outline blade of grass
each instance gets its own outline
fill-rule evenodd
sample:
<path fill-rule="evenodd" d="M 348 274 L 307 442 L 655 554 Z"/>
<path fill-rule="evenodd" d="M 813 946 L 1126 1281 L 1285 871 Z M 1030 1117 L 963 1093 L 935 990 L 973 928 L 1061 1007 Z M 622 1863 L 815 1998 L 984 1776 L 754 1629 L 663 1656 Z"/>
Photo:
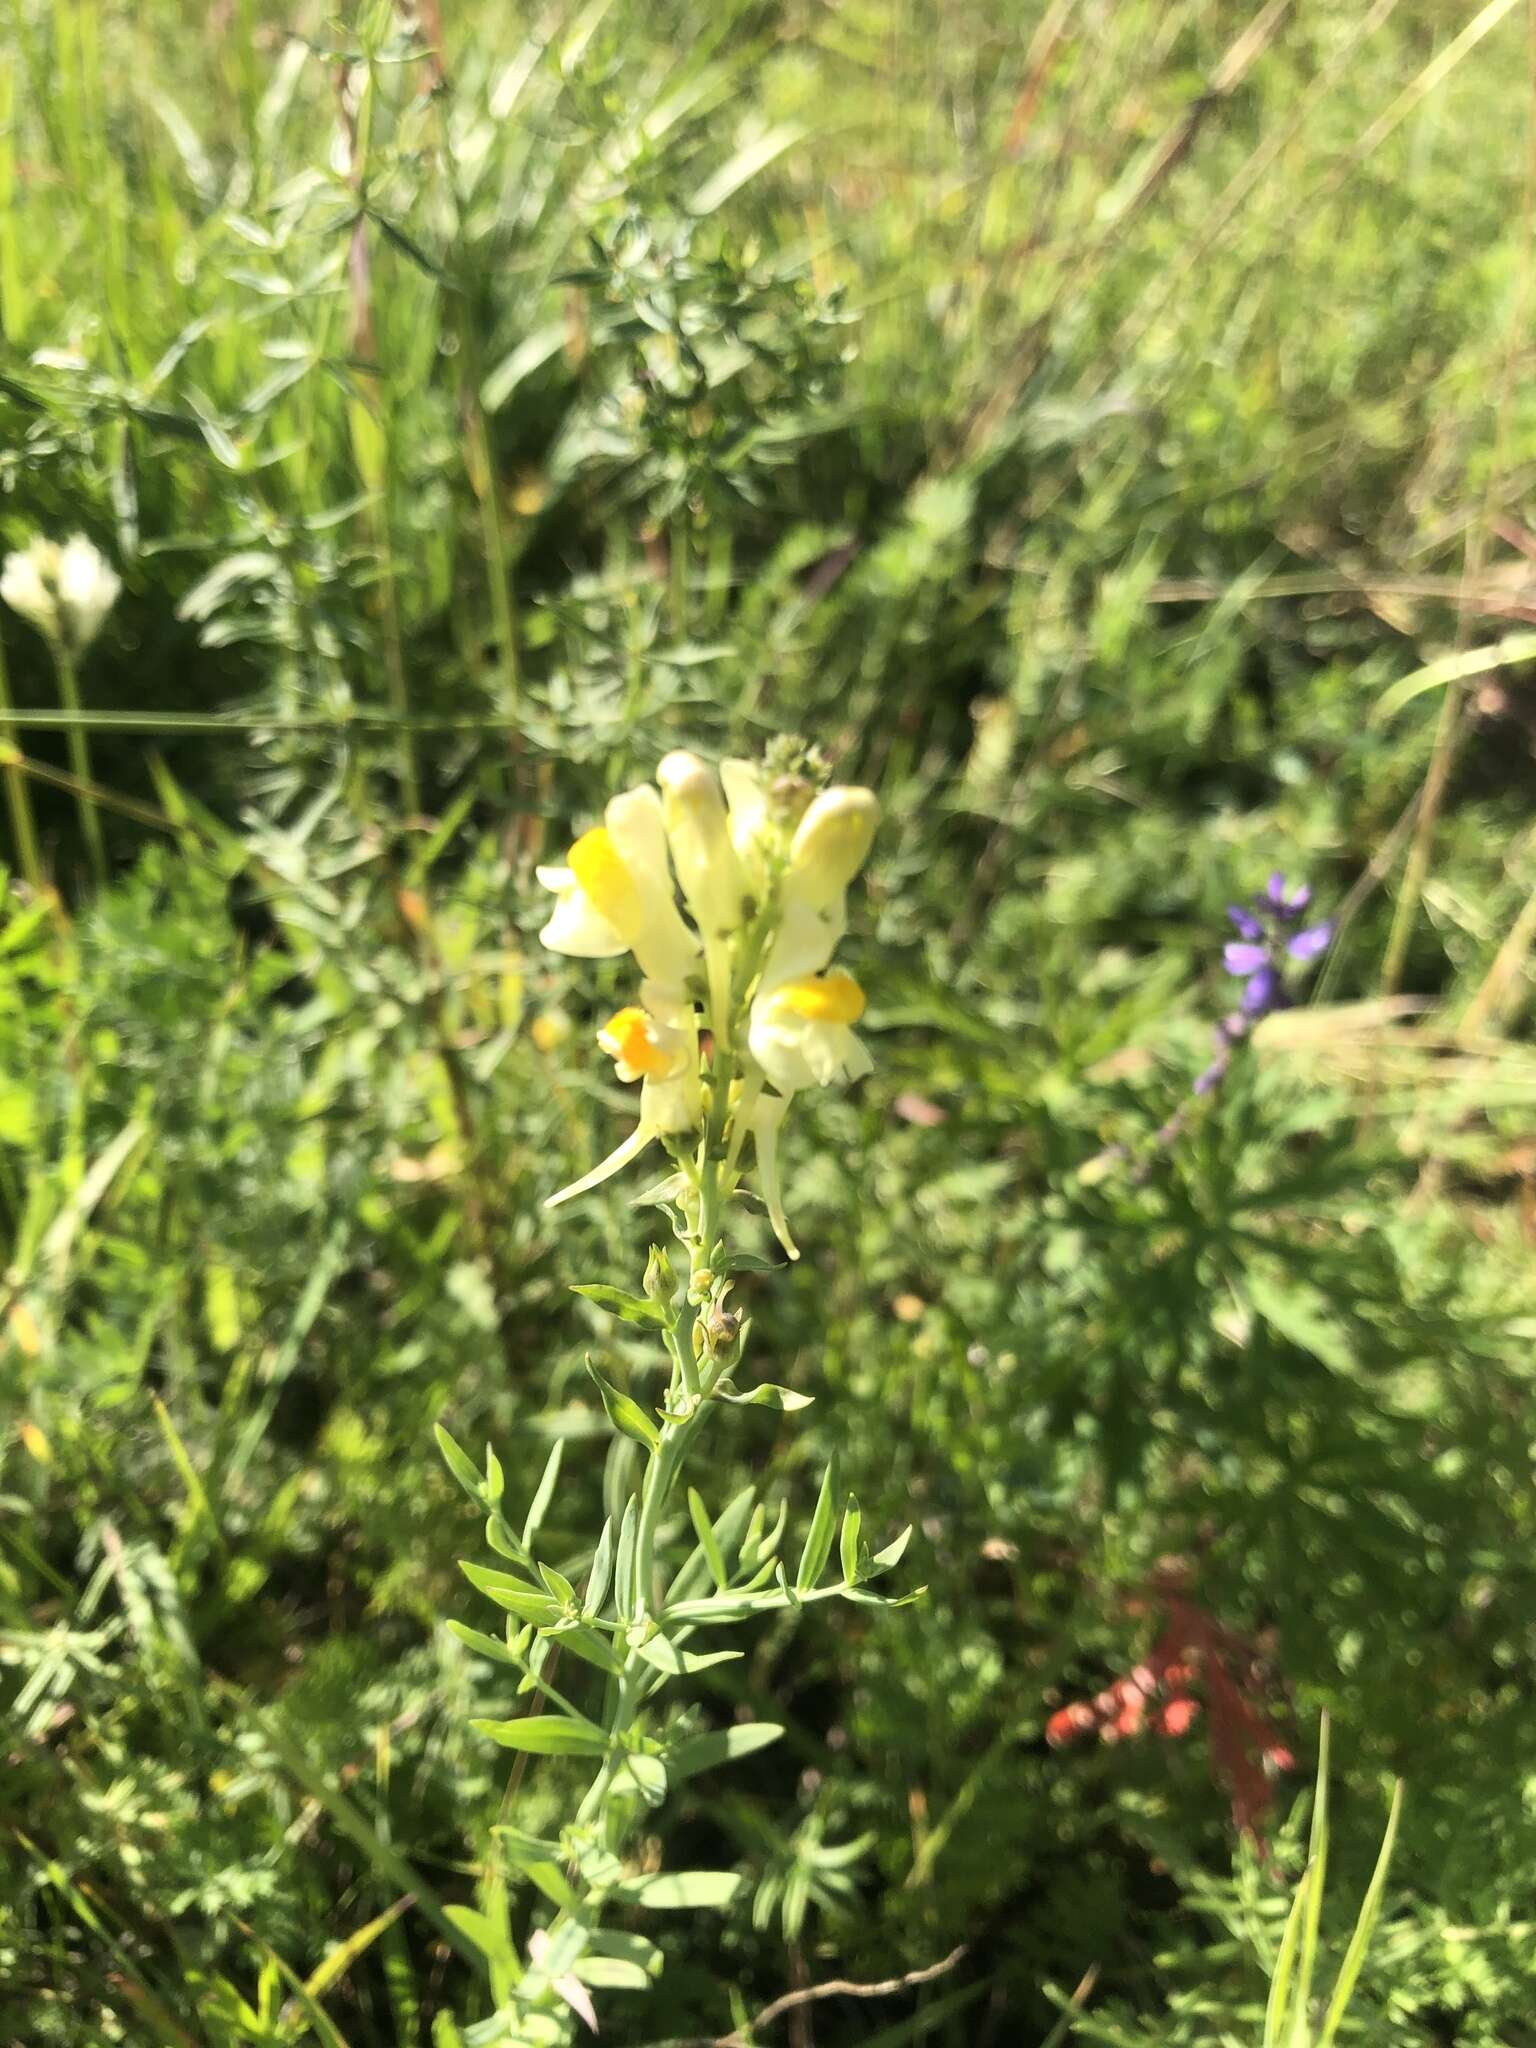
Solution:
<path fill-rule="evenodd" d="M 1372 1934 L 1379 1915 L 1402 1808 L 1404 1793 L 1403 1781 L 1398 1780 L 1395 1786 L 1391 1809 L 1377 1862 L 1316 2043 L 1316 2048 L 1331 2048 L 1361 1972 Z"/>

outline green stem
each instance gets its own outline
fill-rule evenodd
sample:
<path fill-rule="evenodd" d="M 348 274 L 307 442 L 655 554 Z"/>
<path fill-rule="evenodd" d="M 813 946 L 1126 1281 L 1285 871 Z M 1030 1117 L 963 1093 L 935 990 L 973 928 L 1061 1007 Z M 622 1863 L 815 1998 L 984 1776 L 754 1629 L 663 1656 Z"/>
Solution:
<path fill-rule="evenodd" d="M 7 799 L 15 844 L 22 874 L 34 891 L 40 892 L 45 885 L 29 789 L 21 764 L 21 758 L 10 716 L 12 705 L 4 649 L 0 645 L 0 753 L 3 753 Z"/>
<path fill-rule="evenodd" d="M 669 539 L 670 602 L 673 632 L 679 641 L 686 640 L 688 631 L 690 564 L 690 554 L 687 511 L 683 510 L 674 518 Z"/>
<path fill-rule="evenodd" d="M 77 792 L 77 804 L 82 832 L 95 883 L 104 887 L 107 877 L 106 851 L 99 815 L 86 787 L 93 782 L 89 745 L 85 729 L 77 672 L 72 652 L 62 637 L 50 636 L 49 643 L 54 658 L 61 696 L 66 709 L 81 721 L 66 728 L 66 744 L 73 773 L 81 787 Z"/>
<path fill-rule="evenodd" d="M 504 529 L 494 451 L 488 419 L 480 394 L 482 372 L 479 340 L 465 294 L 460 296 L 460 342 L 465 361 L 463 408 L 471 458 L 471 482 L 476 494 L 492 614 L 501 675 L 500 710 L 510 732 L 515 729 L 519 710 L 520 682 L 511 558 Z"/>

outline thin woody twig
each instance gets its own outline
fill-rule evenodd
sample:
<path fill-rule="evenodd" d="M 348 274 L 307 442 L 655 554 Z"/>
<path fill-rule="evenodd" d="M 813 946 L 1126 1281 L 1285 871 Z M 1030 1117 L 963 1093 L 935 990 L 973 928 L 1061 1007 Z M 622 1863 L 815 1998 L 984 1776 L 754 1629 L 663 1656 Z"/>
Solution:
<path fill-rule="evenodd" d="M 812 2002 L 832 1997 L 876 1998 L 890 1996 L 927 1984 L 953 1969 L 967 1954 L 966 1944 L 959 1945 L 940 1961 L 889 1979 L 865 1984 L 839 1978 L 785 1993 L 765 2007 L 750 2021 L 747 2034 L 735 2031 L 716 2037 L 699 2037 L 661 2044 L 661 2048 L 749 2048 L 749 2037 L 786 2014 Z"/>

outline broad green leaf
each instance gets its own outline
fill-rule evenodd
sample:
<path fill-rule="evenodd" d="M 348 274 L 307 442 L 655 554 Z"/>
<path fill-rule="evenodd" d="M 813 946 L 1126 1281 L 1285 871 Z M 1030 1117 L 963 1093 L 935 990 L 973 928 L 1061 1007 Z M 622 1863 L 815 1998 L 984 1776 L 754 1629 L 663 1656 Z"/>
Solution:
<path fill-rule="evenodd" d="M 1320 1291 L 1295 1277 L 1273 1278 L 1250 1267 L 1243 1275 L 1243 1286 L 1253 1307 L 1280 1336 L 1340 1374 L 1352 1372 L 1357 1364 L 1348 1334 L 1328 1308 Z"/>
<path fill-rule="evenodd" d="M 588 1722 L 574 1720 L 565 1715 L 546 1714 L 519 1717 L 509 1720 L 473 1719 L 470 1724 L 474 1730 L 504 1747 L 535 1754 L 601 1756 L 607 1751 L 608 1739 L 603 1730 Z"/>
<path fill-rule="evenodd" d="M 689 1737 L 667 1752 L 666 1759 L 669 1774 L 677 1782 L 723 1763 L 739 1760 L 769 1746 L 783 1736 L 783 1728 L 775 1724 L 747 1722 Z"/>
<path fill-rule="evenodd" d="M 611 1386 L 588 1359 L 587 1370 L 597 1387 L 610 1422 L 614 1428 L 654 1452 L 660 1446 L 660 1434 L 655 1424 L 632 1398 Z"/>
<path fill-rule="evenodd" d="M 836 1520 L 836 1461 L 835 1456 L 826 1469 L 796 1575 L 796 1590 L 802 1593 L 813 1590 L 819 1582 L 831 1552 Z"/>

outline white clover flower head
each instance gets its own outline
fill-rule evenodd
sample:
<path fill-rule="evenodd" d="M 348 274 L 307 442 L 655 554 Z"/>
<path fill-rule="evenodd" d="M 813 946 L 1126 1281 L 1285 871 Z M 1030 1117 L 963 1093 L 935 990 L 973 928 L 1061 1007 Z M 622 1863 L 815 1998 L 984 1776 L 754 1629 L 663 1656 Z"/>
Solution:
<path fill-rule="evenodd" d="M 65 543 L 59 558 L 58 585 L 60 600 L 77 649 L 83 650 L 92 643 L 121 591 L 121 582 L 109 563 L 87 538 L 77 534 Z"/>
<path fill-rule="evenodd" d="M 25 549 L 7 554 L 0 576 L 0 596 L 9 606 L 46 635 L 53 636 L 59 631 L 58 580 L 58 561 L 61 552 L 57 544 L 38 536 Z"/>
<path fill-rule="evenodd" d="M 83 652 L 92 642 L 121 590 L 120 579 L 86 536 L 76 534 L 62 546 L 39 535 L 25 549 L 8 554 L 0 574 L 0 598 L 50 639 L 63 642 L 75 653 Z"/>

